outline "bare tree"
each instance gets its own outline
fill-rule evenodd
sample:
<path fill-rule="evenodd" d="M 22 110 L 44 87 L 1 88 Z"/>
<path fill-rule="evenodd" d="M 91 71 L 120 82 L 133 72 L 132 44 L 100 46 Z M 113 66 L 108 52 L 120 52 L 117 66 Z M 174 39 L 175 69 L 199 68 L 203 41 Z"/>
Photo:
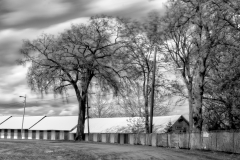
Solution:
<path fill-rule="evenodd" d="M 183 0 L 178 0 L 176 1 L 172 1 L 169 3 L 168 10 L 165 17 L 163 19 L 163 26 L 165 26 L 164 35 L 164 47 L 166 52 L 168 56 L 170 56 L 174 63 L 176 68 L 182 68 L 181 73 L 187 88 L 189 104 L 189 111 L 190 131 L 201 131 L 203 122 L 202 113 L 203 99 L 205 79 L 210 66 L 210 59 L 214 57 L 217 54 L 216 49 L 220 43 L 226 36 L 225 34 L 221 34 L 225 27 L 225 23 L 221 23 L 221 20 L 217 17 L 219 17 L 219 12 L 217 12 L 213 6 L 213 1 L 209 1 L 203 0 L 200 1 L 192 0 L 187 1 Z"/>
<path fill-rule="evenodd" d="M 155 46 L 157 46 L 157 42 L 161 40 L 159 36 L 161 32 L 156 29 L 160 27 L 159 19 L 160 20 L 158 13 L 152 12 L 149 16 L 147 21 L 143 23 L 135 21 L 123 20 L 124 25 L 124 29 L 123 38 L 126 44 L 127 51 L 128 51 L 131 64 L 134 66 L 136 74 L 138 77 L 135 84 L 129 84 L 131 85 L 126 91 L 125 95 L 122 100 L 125 104 L 126 109 L 131 109 L 128 111 L 134 114 L 131 116 L 140 115 L 145 116 L 145 129 L 147 134 L 149 131 L 149 100 L 151 91 L 153 88 L 151 87 L 153 75 L 153 54 L 155 50 Z M 156 103 L 155 101 L 154 115 L 161 115 L 166 114 L 169 110 L 170 103 L 166 102 L 174 95 L 173 93 L 174 89 L 170 89 L 170 84 L 173 84 L 173 81 L 168 80 L 164 78 L 160 71 L 161 67 L 168 65 L 164 61 L 163 57 L 159 51 L 162 50 L 158 47 L 156 47 L 158 51 L 157 52 L 157 74 L 155 88 L 154 90 Z M 134 98 L 137 103 L 132 103 Z M 137 110 L 135 106 L 139 106 Z M 143 99 L 143 102 L 138 100 Z M 130 95 L 132 93 L 135 95 Z M 144 112 L 142 113 L 142 109 Z M 141 95 L 140 93 L 141 88 Z"/>
<path fill-rule="evenodd" d="M 135 67 L 139 70 L 135 71 L 140 75 L 143 75 L 139 78 L 141 78 L 142 84 L 142 92 L 144 99 L 144 106 L 145 114 L 144 112 L 145 118 L 145 128 L 147 134 L 149 131 L 149 119 L 148 121 L 149 116 L 149 112 L 148 107 L 149 103 L 150 85 L 150 76 L 153 68 L 152 61 L 150 61 L 151 56 L 153 53 L 153 45 L 149 39 L 144 29 L 142 24 L 138 22 L 126 21 L 124 22 L 125 26 L 125 32 L 124 37 L 131 61 L 132 65 L 137 66 Z"/>
<path fill-rule="evenodd" d="M 33 90 L 46 91 L 53 89 L 54 92 L 62 94 L 65 89 L 70 86 L 74 89 L 77 97 L 79 109 L 76 140 L 82 140 L 84 132 L 85 115 L 86 107 L 86 98 L 90 82 L 95 78 L 97 80 L 106 88 L 113 88 L 116 94 L 121 87 L 121 82 L 120 78 L 123 78 L 127 76 L 128 67 L 125 62 L 129 57 L 123 51 L 123 46 L 120 40 L 119 34 L 121 30 L 121 24 L 114 18 L 103 16 L 95 16 L 90 19 L 89 23 L 85 24 L 72 25 L 72 27 L 57 36 L 43 34 L 43 35 L 33 41 L 25 40 L 22 47 L 21 52 L 24 58 L 21 61 L 22 63 L 31 62 L 31 66 L 29 68 L 27 77 L 28 83 Z"/>

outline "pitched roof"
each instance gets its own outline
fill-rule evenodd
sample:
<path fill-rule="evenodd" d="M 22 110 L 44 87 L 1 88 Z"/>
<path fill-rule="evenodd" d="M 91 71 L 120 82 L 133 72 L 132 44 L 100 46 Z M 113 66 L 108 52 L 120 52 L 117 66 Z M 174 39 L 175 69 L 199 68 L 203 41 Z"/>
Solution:
<path fill-rule="evenodd" d="M 4 123 L 5 121 L 12 117 L 13 116 L 0 116 L 0 124 Z"/>
<path fill-rule="evenodd" d="M 23 117 L 21 116 L 17 116 L 15 117 L 11 117 L 4 122 L 0 125 L 0 129 L 21 129 L 22 127 L 22 123 Z M 38 122 L 42 120 L 45 116 L 25 116 L 24 118 L 23 129 L 28 129 L 34 125 Z"/>
<path fill-rule="evenodd" d="M 121 117 L 119 118 L 93 118 L 89 119 L 89 123 L 90 133 L 131 133 L 131 127 L 128 126 L 130 125 L 137 122 L 138 120 L 141 124 L 141 118 L 139 117 Z M 170 121 L 172 124 L 172 125 L 181 117 L 183 116 L 179 115 L 175 115 L 173 116 L 167 116 L 153 117 L 154 132 L 159 133 L 165 132 L 164 131 L 164 129 Z M 84 132 L 87 133 L 88 133 L 87 123 L 87 119 L 85 122 L 85 128 Z M 77 129 L 76 128 L 70 133 L 76 133 Z"/>
<path fill-rule="evenodd" d="M 46 117 L 38 123 L 29 129 L 32 130 L 54 130 L 71 131 L 77 124 L 78 116 L 48 116 Z"/>

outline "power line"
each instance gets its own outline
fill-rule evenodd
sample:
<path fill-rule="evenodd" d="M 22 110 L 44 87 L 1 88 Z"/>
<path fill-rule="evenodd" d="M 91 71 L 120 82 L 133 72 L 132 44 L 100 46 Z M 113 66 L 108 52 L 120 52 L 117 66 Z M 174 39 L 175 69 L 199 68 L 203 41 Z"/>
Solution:
<path fill-rule="evenodd" d="M 75 95 L 69 95 L 69 96 L 57 98 L 51 99 L 42 99 L 32 98 L 28 98 L 28 103 L 35 102 L 49 101 L 60 100 L 66 99 L 70 97 L 71 98 L 73 98 L 77 96 Z M 5 103 L 0 105 L 19 105 L 24 103 L 17 102 L 15 103 Z M 113 93 L 105 93 L 104 96 L 107 95 L 113 95 Z M 92 92 L 91 94 L 93 94 Z M 37 100 L 34 100 L 35 99 Z"/>
<path fill-rule="evenodd" d="M 44 99 L 36 101 L 30 101 L 28 102 L 32 102 L 45 101 L 49 101 L 58 100 L 62 100 L 62 99 L 71 97 L 74 98 L 72 97 L 76 95 L 70 95 L 70 96 L 58 98 L 50 99 L 45 99 L 47 100 Z M 30 100 L 31 100 L 31 99 L 30 98 Z"/>
<path fill-rule="evenodd" d="M 74 98 L 75 95 L 70 95 L 70 96 L 58 98 L 50 99 L 44 99 L 40 100 L 42 99 L 36 101 L 30 98 L 28 100 L 30 99 L 31 100 L 27 102 L 29 103 L 30 101 L 30 103 L 32 102 L 36 102 L 49 101 L 57 100 L 61 100 L 65 98 L 65 99 L 70 98 L 68 97 Z M 0 105 L 19 105 L 24 103 L 17 102 L 15 103 L 3 103 Z"/>

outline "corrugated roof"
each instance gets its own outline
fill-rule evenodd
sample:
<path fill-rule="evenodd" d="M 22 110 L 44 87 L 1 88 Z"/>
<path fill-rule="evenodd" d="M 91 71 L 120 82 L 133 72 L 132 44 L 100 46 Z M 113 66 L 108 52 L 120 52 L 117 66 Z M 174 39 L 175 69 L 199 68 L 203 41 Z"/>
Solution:
<path fill-rule="evenodd" d="M 29 129 L 32 130 L 60 130 L 71 131 L 77 124 L 78 116 L 48 116 L 50 117 L 46 117 L 38 123 Z"/>
<path fill-rule="evenodd" d="M 137 117 L 122 117 L 120 118 L 93 118 L 89 119 L 89 123 L 90 133 L 131 133 L 131 127 L 128 126 L 131 124 L 129 121 L 131 118 L 133 121 L 141 118 Z M 175 115 L 173 116 L 167 116 L 153 117 L 154 132 L 159 133 L 165 132 L 164 131 L 164 129 L 169 122 L 170 122 L 173 124 L 182 116 L 180 115 Z M 87 123 L 87 119 L 85 122 L 85 128 L 84 132 L 87 133 L 88 133 Z M 76 133 L 77 129 L 76 128 L 70 133 Z"/>
<path fill-rule="evenodd" d="M 2 124 L 3 123 L 11 117 L 13 116 L 0 116 L 0 124 Z"/>
<path fill-rule="evenodd" d="M 12 117 L 8 119 L 0 125 L 0 129 L 21 129 L 22 127 L 22 123 L 23 117 L 17 116 L 19 117 Z M 28 129 L 34 125 L 46 116 L 25 116 L 24 119 L 23 129 Z"/>

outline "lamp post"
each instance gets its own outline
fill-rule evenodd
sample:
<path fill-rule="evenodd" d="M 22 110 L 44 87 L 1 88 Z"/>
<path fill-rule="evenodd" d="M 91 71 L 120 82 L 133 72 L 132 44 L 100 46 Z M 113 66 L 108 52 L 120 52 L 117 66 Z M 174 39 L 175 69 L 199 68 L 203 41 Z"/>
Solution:
<path fill-rule="evenodd" d="M 18 97 L 23 97 L 24 99 L 24 110 L 22 122 L 21 133 L 23 139 L 23 130 L 24 118 L 25 114 L 26 102 L 26 95 L 24 96 L 20 96 Z"/>

